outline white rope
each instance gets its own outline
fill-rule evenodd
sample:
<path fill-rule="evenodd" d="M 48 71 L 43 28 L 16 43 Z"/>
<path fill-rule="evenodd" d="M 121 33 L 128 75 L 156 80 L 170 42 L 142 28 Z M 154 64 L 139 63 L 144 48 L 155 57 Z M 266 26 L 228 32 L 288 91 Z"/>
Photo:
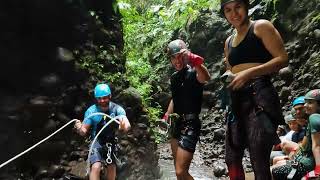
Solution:
<path fill-rule="evenodd" d="M 10 159 L 0 165 L 0 168 L 4 167 L 6 165 L 16 159 L 28 152 L 34 148 L 50 138 L 57 133 L 73 122 L 77 120 L 78 119 L 74 119 L 70 121 L 60 128 L 50 135 L 40 141 L 26 150 L 17 155 Z"/>
<path fill-rule="evenodd" d="M 0 165 L 0 169 L 6 165 L 11 162 L 28 152 L 36 147 L 53 136 L 60 131 L 66 127 L 73 122 L 77 120 L 78 119 L 74 119 L 70 121 L 60 128 L 50 135 L 40 141 L 24 151 L 10 159 Z M 84 119 L 87 119 L 93 116 L 100 115 L 106 116 L 111 119 L 113 119 L 110 116 L 104 113 L 102 113 L 96 112 L 98 113 L 94 113 L 90 114 L 90 115 Z M 119 125 L 119 122 L 116 120 L 115 119 L 119 117 L 119 116 L 116 117 L 115 116 L 114 120 L 112 121 L 116 121 Z"/>
<path fill-rule="evenodd" d="M 102 115 L 109 117 L 107 118 L 110 118 L 110 121 L 107 122 L 96 135 L 94 139 L 91 144 L 89 151 L 87 162 L 87 170 L 86 174 L 88 175 L 90 170 L 90 160 L 93 147 L 94 144 L 98 137 L 107 126 L 114 121 L 119 124 L 121 123 L 117 120 L 117 119 L 124 116 L 125 115 L 120 115 L 113 118 L 108 115 L 104 113 L 99 114 Z"/>

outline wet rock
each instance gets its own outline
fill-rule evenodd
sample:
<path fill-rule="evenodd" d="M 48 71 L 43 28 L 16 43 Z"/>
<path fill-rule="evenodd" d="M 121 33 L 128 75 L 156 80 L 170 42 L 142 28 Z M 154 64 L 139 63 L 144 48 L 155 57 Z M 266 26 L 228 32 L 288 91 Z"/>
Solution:
<path fill-rule="evenodd" d="M 46 177 L 48 177 L 49 173 L 48 170 L 43 167 L 41 168 L 37 171 L 37 172 L 35 176 L 36 179 L 42 179 Z"/>
<path fill-rule="evenodd" d="M 127 89 L 126 89 L 120 93 L 118 98 L 117 99 L 122 102 L 122 103 L 125 107 L 129 107 L 133 108 L 135 112 L 141 111 L 142 107 L 142 98 L 138 91 L 135 88 L 131 87 Z"/>
<path fill-rule="evenodd" d="M 70 174 L 81 178 L 82 179 L 84 179 L 86 176 L 87 167 L 87 163 L 85 161 L 77 162 L 73 161 L 73 163 L 71 167 L 70 165 L 71 169 L 69 172 Z"/>
<path fill-rule="evenodd" d="M 141 147 L 137 149 L 137 152 L 141 154 L 142 155 L 144 155 L 146 153 L 146 149 L 143 147 Z"/>
<path fill-rule="evenodd" d="M 320 89 L 320 80 L 316 81 L 312 86 L 311 89 Z"/>
<path fill-rule="evenodd" d="M 320 29 L 315 29 L 314 32 L 313 32 L 316 38 L 320 39 Z"/>
<path fill-rule="evenodd" d="M 58 89 L 57 88 L 61 82 L 62 81 L 60 77 L 56 74 L 54 73 L 50 73 L 52 74 L 45 75 L 45 76 L 41 78 L 40 82 L 40 86 L 46 88 L 47 93 L 48 92 L 52 92 L 60 90 Z"/>
<path fill-rule="evenodd" d="M 148 115 L 142 115 L 138 118 L 138 122 L 140 122 L 148 126 L 150 125 L 149 120 L 149 119 Z"/>
<path fill-rule="evenodd" d="M 54 120 L 50 119 L 49 119 L 45 125 L 44 129 L 44 133 L 45 132 L 49 134 L 50 132 L 54 132 L 57 128 L 57 124 Z"/>
<path fill-rule="evenodd" d="M 159 104 L 162 108 L 163 111 L 166 111 L 166 109 L 171 99 L 171 95 L 169 93 L 165 92 L 160 92 L 156 94 L 153 97 L 154 100 L 159 103 Z"/>
<path fill-rule="evenodd" d="M 221 128 L 214 130 L 214 139 L 217 140 L 221 140 L 225 138 L 225 129 Z"/>
<path fill-rule="evenodd" d="M 121 146 L 128 146 L 129 145 L 129 141 L 127 140 L 121 140 L 120 143 Z"/>
<path fill-rule="evenodd" d="M 289 87 L 282 87 L 282 89 L 279 96 L 283 99 L 288 99 L 288 97 L 291 93 L 291 88 Z"/>
<path fill-rule="evenodd" d="M 49 101 L 49 97 L 45 96 L 36 96 L 34 97 L 29 101 L 31 105 L 47 105 L 51 104 L 50 99 Z"/>
<path fill-rule="evenodd" d="M 56 178 L 60 177 L 64 174 L 65 170 L 62 166 L 58 165 L 52 165 L 49 169 L 48 174 L 49 172 L 50 177 Z"/>
<path fill-rule="evenodd" d="M 61 112 L 59 112 L 56 114 L 56 118 L 61 122 L 66 123 L 70 121 L 71 119 L 65 114 Z"/>
<path fill-rule="evenodd" d="M 307 73 L 302 76 L 303 81 L 303 85 L 306 87 L 309 87 L 309 85 L 312 79 L 313 79 L 313 75 L 309 73 Z"/>
<path fill-rule="evenodd" d="M 137 125 L 139 129 L 143 130 L 147 130 L 148 128 L 148 126 L 142 123 L 138 123 Z"/>
<path fill-rule="evenodd" d="M 217 177 L 223 177 L 221 176 L 226 175 L 226 167 L 225 166 L 220 164 L 216 164 L 213 169 L 214 175 Z"/>
<path fill-rule="evenodd" d="M 215 103 L 215 96 L 216 96 L 214 92 L 208 91 L 204 91 L 203 94 L 203 106 L 206 107 L 212 107 Z"/>
<path fill-rule="evenodd" d="M 57 59 L 62 60 L 60 61 L 64 61 L 66 62 L 74 60 L 74 57 L 72 52 L 66 48 L 62 47 L 57 47 L 56 55 Z"/>
<path fill-rule="evenodd" d="M 289 66 L 281 69 L 280 68 L 279 74 L 282 80 L 283 80 L 289 84 L 292 82 L 293 78 L 293 74 L 292 70 Z"/>

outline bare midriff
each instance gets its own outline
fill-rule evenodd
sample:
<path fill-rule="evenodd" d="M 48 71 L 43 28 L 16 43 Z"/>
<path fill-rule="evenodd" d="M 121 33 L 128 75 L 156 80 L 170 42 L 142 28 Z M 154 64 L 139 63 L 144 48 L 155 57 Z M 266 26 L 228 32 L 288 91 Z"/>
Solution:
<path fill-rule="evenodd" d="M 258 66 L 264 63 L 242 63 L 244 64 L 239 64 L 234 66 L 231 68 L 231 72 L 235 74 L 236 73 L 243 71 L 250 68 Z"/>

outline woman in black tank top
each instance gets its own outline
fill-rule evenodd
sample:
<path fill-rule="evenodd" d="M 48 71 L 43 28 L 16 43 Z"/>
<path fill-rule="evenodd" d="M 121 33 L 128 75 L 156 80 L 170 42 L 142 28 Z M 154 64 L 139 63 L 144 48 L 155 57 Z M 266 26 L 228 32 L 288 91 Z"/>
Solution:
<path fill-rule="evenodd" d="M 238 179 L 244 180 L 245 178 L 242 162 L 245 147 L 249 149 L 250 157 L 256 180 L 267 180 L 271 179 L 271 175 L 269 163 L 270 153 L 273 145 L 280 141 L 276 133 L 278 124 L 284 124 L 278 95 L 270 80 L 270 74 L 271 74 L 286 66 L 288 62 L 288 58 L 280 35 L 271 22 L 264 20 L 251 21 L 248 16 L 249 0 L 221 0 L 221 11 L 227 20 L 235 29 L 235 34 L 226 39 L 225 46 L 225 61 L 228 69 L 235 75 L 227 87 L 230 91 L 231 103 L 228 114 L 227 120 L 226 143 L 226 161 L 229 172 L 229 176 L 231 180 Z"/>

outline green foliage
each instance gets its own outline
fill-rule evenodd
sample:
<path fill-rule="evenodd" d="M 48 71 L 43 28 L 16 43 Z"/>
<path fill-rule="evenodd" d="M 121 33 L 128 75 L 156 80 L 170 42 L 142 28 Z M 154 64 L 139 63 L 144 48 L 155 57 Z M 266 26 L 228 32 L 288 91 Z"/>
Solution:
<path fill-rule="evenodd" d="M 141 90 L 140 91 L 143 97 L 148 97 L 152 87 L 148 84 L 151 81 L 157 81 L 159 77 L 154 74 L 154 68 L 157 68 L 155 64 L 162 63 L 161 67 L 168 62 L 164 51 L 168 42 L 172 39 L 175 31 L 182 29 L 196 18 L 201 10 L 217 8 L 218 1 L 214 0 L 209 1 L 205 0 L 191 1 L 193 0 L 176 0 L 171 2 L 168 0 L 161 0 L 149 1 L 145 0 L 141 1 L 125 0 L 119 0 L 118 2 L 120 11 L 123 17 L 123 24 L 125 44 L 125 50 L 127 58 L 127 76 L 134 87 Z"/>
<path fill-rule="evenodd" d="M 136 88 L 142 96 L 144 104 L 147 108 L 152 122 L 159 117 L 160 111 L 158 107 L 151 107 L 152 98 L 151 98 L 153 91 L 162 91 L 157 87 L 153 87 L 152 84 L 157 84 L 161 79 L 158 70 L 168 65 L 168 62 L 165 51 L 167 45 L 169 41 L 178 37 L 173 37 L 176 32 L 181 30 L 194 21 L 200 13 L 200 11 L 213 10 L 218 10 L 219 1 L 217 0 L 162 0 L 155 0 L 151 1 L 147 0 L 142 0 L 138 1 L 132 0 L 118 0 L 118 6 L 123 18 L 122 19 L 125 43 L 126 63 L 126 76 L 132 86 Z"/>
<path fill-rule="evenodd" d="M 319 23 L 320 25 L 320 14 L 318 14 L 313 17 L 311 22 L 314 23 Z"/>
<path fill-rule="evenodd" d="M 104 63 L 102 62 L 108 59 L 115 59 L 109 56 L 113 53 L 107 50 L 106 50 L 100 46 L 97 50 L 87 51 L 81 54 L 77 50 L 73 53 L 78 56 L 79 56 L 79 61 L 77 61 L 77 66 L 81 69 L 87 70 L 89 74 L 90 74 L 94 81 L 101 81 L 101 80 L 113 83 L 120 79 L 121 75 L 120 71 L 115 73 L 113 72 L 106 72 L 104 68 Z M 113 60 L 109 63 L 111 64 L 115 64 L 114 60 Z"/>

